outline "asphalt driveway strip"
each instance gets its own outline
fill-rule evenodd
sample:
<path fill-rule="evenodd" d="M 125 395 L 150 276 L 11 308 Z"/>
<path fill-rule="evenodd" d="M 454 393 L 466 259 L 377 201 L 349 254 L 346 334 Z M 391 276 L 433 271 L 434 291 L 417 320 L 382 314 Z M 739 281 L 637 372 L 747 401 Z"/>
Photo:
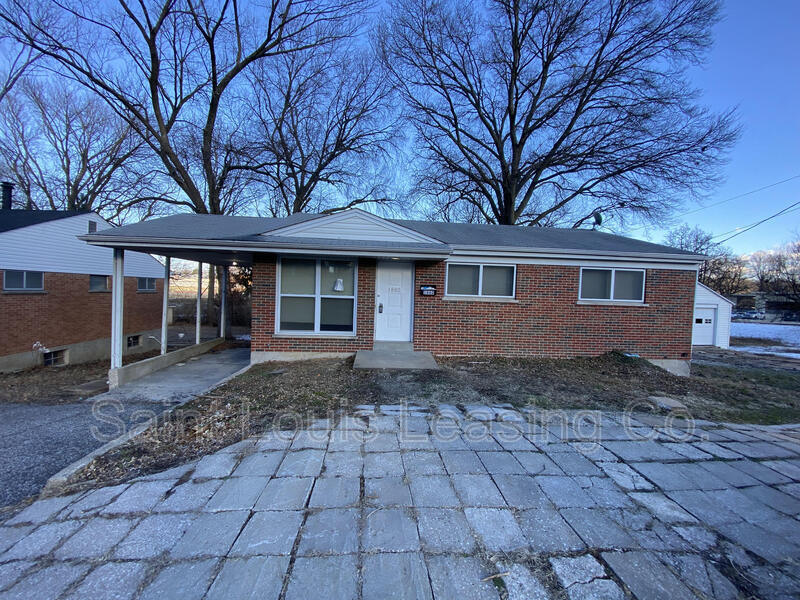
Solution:
<path fill-rule="evenodd" d="M 203 392 L 216 383 L 246 366 L 249 361 L 249 349 L 237 348 L 216 353 L 203 355 L 185 363 L 168 368 L 114 390 L 80 402 L 61 404 L 0 404 L 0 506 L 13 505 L 40 491 L 49 478 L 63 468 L 130 429 L 170 408 Z"/>

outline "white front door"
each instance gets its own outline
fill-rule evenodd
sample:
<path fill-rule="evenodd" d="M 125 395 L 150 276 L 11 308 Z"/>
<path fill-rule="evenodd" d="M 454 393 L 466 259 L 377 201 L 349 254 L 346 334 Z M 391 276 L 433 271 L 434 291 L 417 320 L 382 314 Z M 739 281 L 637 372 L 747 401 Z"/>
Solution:
<path fill-rule="evenodd" d="M 377 265 L 376 282 L 375 326 L 374 339 L 378 341 L 395 341 L 406 342 L 411 341 L 411 318 L 412 304 L 413 264 L 391 261 L 379 261 Z"/>
<path fill-rule="evenodd" d="M 716 316 L 716 309 L 712 308 L 695 308 L 692 339 L 692 345 L 714 345 L 715 338 Z"/>

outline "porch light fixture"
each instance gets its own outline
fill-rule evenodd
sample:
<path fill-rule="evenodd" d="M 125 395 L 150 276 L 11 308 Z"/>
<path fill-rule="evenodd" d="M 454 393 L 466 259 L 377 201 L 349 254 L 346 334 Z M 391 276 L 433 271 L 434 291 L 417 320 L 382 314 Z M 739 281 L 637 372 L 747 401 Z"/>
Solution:
<path fill-rule="evenodd" d="M 339 278 L 335 281 L 333 288 L 333 290 L 337 292 L 341 292 L 344 291 L 343 279 Z"/>

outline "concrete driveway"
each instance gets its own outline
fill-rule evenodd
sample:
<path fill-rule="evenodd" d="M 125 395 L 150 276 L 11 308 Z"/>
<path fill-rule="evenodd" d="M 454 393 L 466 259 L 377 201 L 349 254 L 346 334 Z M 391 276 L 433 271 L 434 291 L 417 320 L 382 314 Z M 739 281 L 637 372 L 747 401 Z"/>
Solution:
<path fill-rule="evenodd" d="M 464 411 L 441 405 L 435 415 L 420 407 L 361 407 L 359 416 L 319 421 L 305 431 L 270 434 L 234 445 L 194 463 L 122 485 L 36 502 L 0 527 L 0 588 L 3 598 L 279 598 L 287 600 L 419 598 L 436 600 L 571 598 L 733 598 L 751 595 L 762 598 L 788 598 L 800 595 L 800 428 L 665 422 L 663 417 L 601 413 L 524 414 L 504 407 L 473 406 Z"/>
<path fill-rule="evenodd" d="M 54 405 L 28 404 L 0 404 L 0 507 L 13 504 L 39 492 L 49 478 L 66 466 L 136 425 L 163 411 L 204 391 L 217 382 L 247 365 L 249 361 L 249 349 L 233 349 L 211 354 L 205 354 L 180 366 L 176 365 L 109 392 L 95 396 L 84 402 Z"/>

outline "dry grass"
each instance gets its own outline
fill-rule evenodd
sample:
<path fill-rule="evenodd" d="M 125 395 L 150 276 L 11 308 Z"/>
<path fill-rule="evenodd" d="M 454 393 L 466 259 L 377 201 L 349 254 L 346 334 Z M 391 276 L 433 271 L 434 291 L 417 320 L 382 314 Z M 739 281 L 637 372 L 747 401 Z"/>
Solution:
<path fill-rule="evenodd" d="M 776 339 L 749 337 L 730 337 L 730 345 L 737 347 L 762 347 L 783 346 L 787 346 L 782 340 Z"/>
<path fill-rule="evenodd" d="M 0 402 L 11 403 L 28 403 L 57 404 L 73 402 L 84 396 L 71 388 L 93 381 L 107 378 L 110 363 L 107 359 L 79 364 L 69 365 L 61 367 L 38 367 L 10 374 L 0 374 Z M 159 351 L 151 351 L 146 353 L 124 356 L 123 365 L 157 355 Z"/>
<path fill-rule="evenodd" d="M 666 395 L 682 400 L 695 418 L 725 421 L 775 423 L 800 421 L 800 373 L 761 368 L 743 369 L 706 365 L 694 365 L 692 377 L 675 377 L 645 361 L 613 353 L 601 357 L 566 360 L 536 359 L 443 359 L 441 371 L 353 371 L 352 360 L 331 359 L 259 365 L 206 396 L 194 400 L 161 417 L 158 426 L 96 460 L 74 478 L 75 483 L 107 484 L 162 470 L 197 458 L 269 428 L 294 429 L 313 419 L 351 411 L 356 404 L 396 404 L 407 400 L 427 405 L 445 402 L 459 405 L 508 402 L 516 406 L 533 405 L 545 409 L 644 409 L 648 395 Z"/>

